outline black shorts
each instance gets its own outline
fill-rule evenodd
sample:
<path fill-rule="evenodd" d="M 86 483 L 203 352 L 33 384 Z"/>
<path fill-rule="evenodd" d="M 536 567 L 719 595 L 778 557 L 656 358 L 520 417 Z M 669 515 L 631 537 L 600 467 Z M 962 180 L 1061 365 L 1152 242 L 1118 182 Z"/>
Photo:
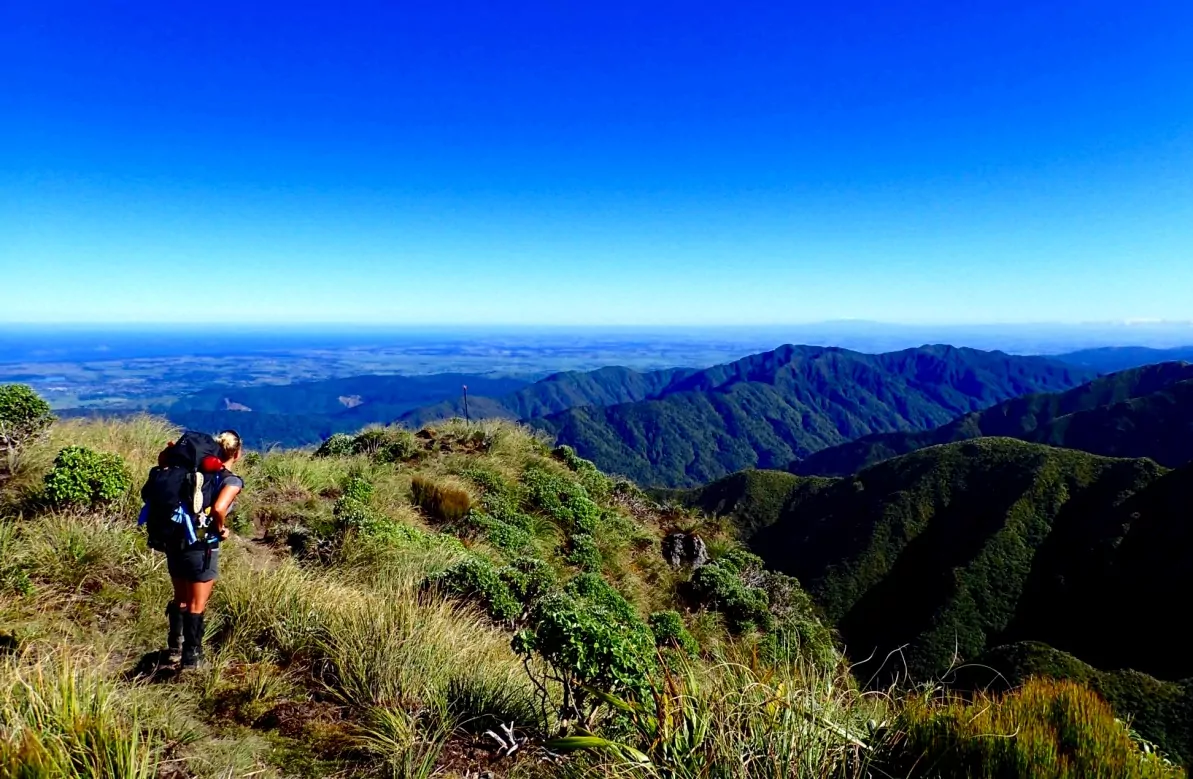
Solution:
<path fill-rule="evenodd" d="M 218 575 L 218 562 L 219 552 L 218 548 L 173 552 L 167 553 L 167 568 L 172 579 L 180 579 L 193 582 L 206 582 L 215 580 Z"/>

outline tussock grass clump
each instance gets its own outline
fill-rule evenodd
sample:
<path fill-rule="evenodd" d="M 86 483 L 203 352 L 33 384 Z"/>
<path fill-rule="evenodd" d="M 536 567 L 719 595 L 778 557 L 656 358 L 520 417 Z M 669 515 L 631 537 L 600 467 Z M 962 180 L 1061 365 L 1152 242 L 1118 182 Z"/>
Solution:
<path fill-rule="evenodd" d="M 411 489 L 412 500 L 428 517 L 441 522 L 453 523 L 462 520 L 471 511 L 473 503 L 471 495 L 461 487 L 451 483 L 436 481 L 420 475 L 412 478 Z"/>
<path fill-rule="evenodd" d="M 64 650 L 29 664 L 13 656 L 0 660 L 0 776 L 55 779 L 99 779 L 105 777 L 128 779 L 150 779 L 155 776 L 161 745 L 157 734 L 140 721 L 135 699 L 118 693 L 115 683 L 102 673 L 100 665 L 78 662 Z"/>
<path fill-rule="evenodd" d="M 1127 728 L 1115 718 L 1108 704 L 1087 688 L 1074 682 L 1032 679 L 1019 689 L 1000 696 L 979 695 L 971 700 L 948 696 L 938 700 L 911 700 L 895 722 L 894 732 L 877 763 L 897 776 L 954 779 L 982 776 L 1029 776 L 1040 779 L 1176 779 L 1186 774 L 1152 754 L 1145 754 L 1131 738 Z"/>
<path fill-rule="evenodd" d="M 343 704 L 363 713 L 378 708 L 430 712 L 447 727 L 459 719 L 501 711 L 531 712 L 533 703 L 528 683 L 508 645 L 508 639 L 478 612 L 422 590 L 415 570 L 388 581 L 385 593 L 338 581 L 336 575 L 307 570 L 289 560 L 268 572 L 236 568 L 217 589 L 214 613 L 220 615 L 226 626 L 226 651 L 249 654 L 262 646 L 277 652 L 280 661 L 317 672 L 323 686 Z M 483 701 L 486 711 L 469 711 L 468 701 Z M 504 695 L 494 694 L 492 680 L 503 680 Z"/>

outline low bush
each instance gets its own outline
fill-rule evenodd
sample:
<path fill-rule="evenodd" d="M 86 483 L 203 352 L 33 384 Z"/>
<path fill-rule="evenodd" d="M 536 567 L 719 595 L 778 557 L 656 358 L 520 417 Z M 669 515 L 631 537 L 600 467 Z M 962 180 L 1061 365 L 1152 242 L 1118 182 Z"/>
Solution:
<path fill-rule="evenodd" d="M 838 651 L 830 632 L 817 616 L 813 602 L 794 577 L 768 571 L 763 574 L 760 588 L 766 594 L 772 619 L 771 632 L 766 636 L 761 645 L 765 658 L 772 662 L 782 662 L 792 654 L 797 653 L 814 662 L 832 668 L 839 660 Z"/>
<path fill-rule="evenodd" d="M 593 573 L 583 573 L 569 580 L 565 588 L 566 593 L 579 598 L 613 615 L 620 621 L 627 623 L 640 623 L 639 615 L 627 599 L 602 577 Z"/>
<path fill-rule="evenodd" d="M 346 457 L 355 454 L 354 441 L 354 437 L 343 433 L 336 433 L 326 438 L 315 451 L 314 456 L 319 457 Z"/>
<path fill-rule="evenodd" d="M 352 440 L 351 453 L 365 455 L 379 463 L 398 463 L 413 459 L 420 451 L 417 440 L 412 432 L 400 427 L 390 427 L 388 428 L 373 428 L 363 431 Z"/>
<path fill-rule="evenodd" d="M 1001 696 L 978 695 L 972 701 L 950 696 L 940 700 L 911 700 L 895 724 L 876 762 L 888 774 L 912 778 L 957 779 L 1030 776 L 1034 779 L 1177 779 L 1185 774 L 1156 756 L 1142 752 L 1120 720 L 1116 720 L 1108 704 L 1084 686 L 1070 682 L 1037 679 L 1028 681 L 1022 688 Z"/>
<path fill-rule="evenodd" d="M 372 500 L 374 492 L 374 486 L 370 481 L 358 475 L 351 475 L 342 482 L 342 488 L 340 499 L 354 501 L 367 504 Z"/>
<path fill-rule="evenodd" d="M 658 647 L 678 650 L 689 656 L 694 657 L 699 653 L 699 645 L 687 629 L 680 614 L 675 611 L 659 611 L 650 615 L 648 622 Z"/>
<path fill-rule="evenodd" d="M 517 554 L 525 549 L 531 543 L 531 537 L 527 531 L 510 523 L 497 519 L 486 513 L 474 513 L 470 523 L 483 534 L 486 540 L 498 549 L 507 554 Z"/>
<path fill-rule="evenodd" d="M 570 549 L 566 558 L 569 564 L 573 565 L 586 572 L 599 573 L 603 566 L 603 560 L 601 552 L 592 535 L 581 533 L 572 536 L 569 540 Z"/>
<path fill-rule="evenodd" d="M 499 570 L 487 559 L 473 555 L 460 561 L 437 576 L 434 581 L 444 592 L 479 602 L 493 620 L 510 623 L 522 613 L 522 605 L 512 592 L 508 582 L 503 578 Z"/>
<path fill-rule="evenodd" d="M 552 450 L 552 456 L 564 464 L 579 477 L 589 496 L 597 500 L 605 500 L 611 496 L 613 489 L 613 482 L 591 461 L 579 457 L 571 446 L 563 445 Z"/>
<path fill-rule="evenodd" d="M 534 466 L 526 471 L 523 482 L 531 506 L 546 513 L 566 533 L 594 533 L 601 518 L 601 509 L 590 497 L 582 485 L 559 474 Z"/>
<path fill-rule="evenodd" d="M 557 584 L 557 578 L 555 572 L 547 562 L 539 558 L 527 556 L 515 558 L 509 565 L 502 568 L 500 574 L 514 595 L 527 607 L 533 607 L 537 602 L 555 589 Z"/>
<path fill-rule="evenodd" d="M 472 509 L 472 497 L 464 490 L 452 485 L 439 483 L 429 478 L 419 475 L 412 478 L 411 493 L 413 502 L 430 518 L 443 522 L 457 522 L 464 518 Z"/>
<path fill-rule="evenodd" d="M 340 530 L 352 529 L 363 536 L 373 541 L 397 547 L 414 547 L 426 549 L 437 546 L 446 546 L 449 540 L 458 544 L 458 540 L 450 536 L 440 535 L 430 535 L 418 528 L 393 519 L 376 510 L 363 500 L 346 492 L 336 502 L 334 512 L 335 519 Z M 371 487 L 367 492 L 371 493 Z"/>
<path fill-rule="evenodd" d="M 131 487 L 131 476 L 122 458 L 117 454 L 98 452 L 79 446 L 70 446 L 61 450 L 54 460 L 52 469 L 45 477 L 44 496 L 51 504 L 62 507 L 88 508 L 112 503 L 123 497 Z"/>
<path fill-rule="evenodd" d="M 754 630 L 768 631 L 774 626 L 766 591 L 745 585 L 735 567 L 714 563 L 698 568 L 692 576 L 691 589 L 698 602 L 723 614 L 728 628 L 735 633 L 742 633 Z"/>

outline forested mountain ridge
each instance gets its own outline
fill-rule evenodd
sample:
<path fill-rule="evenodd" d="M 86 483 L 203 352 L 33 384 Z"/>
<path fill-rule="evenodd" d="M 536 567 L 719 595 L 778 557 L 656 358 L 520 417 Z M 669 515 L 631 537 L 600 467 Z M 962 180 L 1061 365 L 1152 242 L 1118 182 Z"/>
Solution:
<path fill-rule="evenodd" d="M 1150 457 L 1165 465 L 1176 466 L 1193 459 L 1193 365 L 1179 361 L 1132 369 L 1102 377 L 1062 393 L 1034 394 L 1008 400 L 983 411 L 967 414 L 933 430 L 874 434 L 814 453 L 803 460 L 791 463 L 788 470 L 801 475 L 844 476 L 883 460 L 930 446 L 986 436 L 1005 436 L 1111 456 Z"/>
<path fill-rule="evenodd" d="M 695 369 L 673 369 L 643 372 L 617 366 L 611 366 L 589 371 L 569 371 L 557 373 L 510 393 L 497 397 L 470 397 L 468 413 L 475 418 L 531 419 L 586 405 L 609 405 L 651 398 L 666 390 L 672 383 L 694 373 Z M 463 417 L 465 410 L 460 399 L 453 399 L 405 413 L 399 420 L 404 424 L 413 427 L 453 417 Z"/>
<path fill-rule="evenodd" d="M 1175 631 L 1165 628 L 1164 611 L 1193 593 L 1193 464 L 1171 471 L 1148 459 L 1109 458 L 1005 438 L 992 437 L 931 447 L 872 466 L 851 477 L 832 479 L 767 472 L 739 473 L 686 495 L 689 504 L 738 518 L 750 546 L 770 564 L 800 579 L 855 653 L 906 645 L 910 667 L 928 676 L 948 668 L 955 650 L 970 660 L 996 644 L 1019 640 L 1043 641 L 1102 667 L 1130 667 L 1166 678 L 1193 677 L 1193 665 Z M 1141 642 L 1133 625 L 1150 625 L 1151 639 Z"/>
<path fill-rule="evenodd" d="M 928 428 L 1017 395 L 1071 388 L 1093 377 L 1094 373 L 1045 358 L 1024 357 L 945 346 L 930 346 L 871 356 L 838 348 L 788 346 L 680 377 L 653 398 L 618 405 L 578 407 L 531 421 L 603 468 L 646 484 L 675 487 L 697 485 L 745 468 L 783 468 L 793 459 L 871 433 Z"/>

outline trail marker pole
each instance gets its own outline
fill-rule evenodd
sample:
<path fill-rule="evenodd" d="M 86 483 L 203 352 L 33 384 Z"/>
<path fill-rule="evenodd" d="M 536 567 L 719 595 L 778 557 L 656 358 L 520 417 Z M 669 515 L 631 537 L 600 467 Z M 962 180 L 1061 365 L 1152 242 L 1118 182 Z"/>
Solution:
<path fill-rule="evenodd" d="M 463 389 L 463 403 L 466 421 L 470 423 L 470 416 L 468 402 L 468 394 L 467 396 L 468 389 L 466 385 L 462 385 Z"/>

